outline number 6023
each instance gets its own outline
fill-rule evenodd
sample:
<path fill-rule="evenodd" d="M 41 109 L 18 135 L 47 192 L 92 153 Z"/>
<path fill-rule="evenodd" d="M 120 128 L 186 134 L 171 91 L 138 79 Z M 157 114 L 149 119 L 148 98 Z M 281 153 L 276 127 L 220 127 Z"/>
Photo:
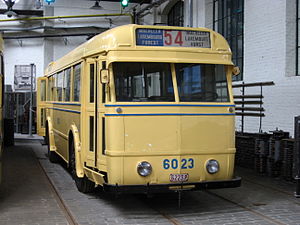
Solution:
<path fill-rule="evenodd" d="M 192 158 L 187 159 L 183 158 L 180 162 L 176 159 L 164 159 L 163 162 L 163 167 L 164 169 L 168 169 L 172 168 L 173 169 L 177 169 L 179 166 L 182 169 L 190 169 L 194 168 L 194 159 Z"/>

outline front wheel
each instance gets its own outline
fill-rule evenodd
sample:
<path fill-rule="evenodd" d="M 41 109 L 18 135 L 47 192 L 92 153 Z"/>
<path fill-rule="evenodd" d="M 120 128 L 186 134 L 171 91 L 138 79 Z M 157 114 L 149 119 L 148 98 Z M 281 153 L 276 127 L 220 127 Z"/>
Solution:
<path fill-rule="evenodd" d="M 78 190 L 83 193 L 89 193 L 95 190 L 95 183 L 91 181 L 85 176 L 83 178 L 79 178 L 76 173 L 76 164 L 75 151 L 74 144 L 75 143 L 71 142 L 70 151 L 70 171 L 72 176 L 74 180 Z"/>

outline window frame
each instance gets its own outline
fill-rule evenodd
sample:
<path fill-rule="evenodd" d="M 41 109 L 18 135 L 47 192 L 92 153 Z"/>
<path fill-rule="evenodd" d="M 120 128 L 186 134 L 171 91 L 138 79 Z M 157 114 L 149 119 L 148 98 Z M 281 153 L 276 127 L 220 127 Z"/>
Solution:
<path fill-rule="evenodd" d="M 176 2 L 169 11 L 167 15 L 167 24 L 170 26 L 178 26 L 183 27 L 184 25 L 184 1 L 180 0 Z M 172 19 L 170 22 L 170 18 Z"/>
<path fill-rule="evenodd" d="M 295 64 L 296 68 L 296 76 L 300 76 L 299 66 L 300 62 L 299 60 L 300 58 L 299 56 L 300 52 L 300 43 L 299 36 L 300 32 L 299 34 L 300 24 L 300 15 L 299 10 L 300 4 L 300 0 L 296 0 L 296 66 Z"/>
<path fill-rule="evenodd" d="M 232 60 L 234 64 L 240 67 L 240 74 L 234 77 L 233 76 L 233 81 L 243 81 L 244 57 L 244 5 L 245 0 L 225 0 L 227 1 L 219 0 L 213 0 L 213 30 L 215 30 L 224 36 L 231 48 L 232 52 Z M 239 29 L 239 24 L 241 26 Z"/>

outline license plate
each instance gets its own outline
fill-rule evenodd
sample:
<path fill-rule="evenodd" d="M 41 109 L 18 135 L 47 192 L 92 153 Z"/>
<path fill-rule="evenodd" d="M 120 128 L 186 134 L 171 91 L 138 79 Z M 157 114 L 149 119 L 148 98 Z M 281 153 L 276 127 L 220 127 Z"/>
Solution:
<path fill-rule="evenodd" d="M 187 174 L 170 174 L 170 181 L 173 182 L 183 182 L 188 181 L 189 175 Z"/>

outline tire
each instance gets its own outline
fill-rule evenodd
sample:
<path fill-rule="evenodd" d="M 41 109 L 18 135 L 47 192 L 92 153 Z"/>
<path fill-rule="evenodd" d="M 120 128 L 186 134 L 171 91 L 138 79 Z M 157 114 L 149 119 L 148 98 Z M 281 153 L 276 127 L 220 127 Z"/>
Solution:
<path fill-rule="evenodd" d="M 70 171 L 73 178 L 75 182 L 77 188 L 80 192 L 85 193 L 89 193 L 94 191 L 95 187 L 95 183 L 91 181 L 85 176 L 83 178 L 79 178 L 76 173 L 76 167 L 75 150 L 73 141 L 71 141 L 70 152 L 70 161 L 69 163 L 70 167 Z"/>
<path fill-rule="evenodd" d="M 48 126 L 46 126 L 46 138 L 45 138 L 46 140 L 48 152 L 48 157 L 50 162 L 53 163 L 57 163 L 59 161 L 59 157 L 58 156 L 54 151 L 50 151 L 50 147 L 49 134 Z"/>

